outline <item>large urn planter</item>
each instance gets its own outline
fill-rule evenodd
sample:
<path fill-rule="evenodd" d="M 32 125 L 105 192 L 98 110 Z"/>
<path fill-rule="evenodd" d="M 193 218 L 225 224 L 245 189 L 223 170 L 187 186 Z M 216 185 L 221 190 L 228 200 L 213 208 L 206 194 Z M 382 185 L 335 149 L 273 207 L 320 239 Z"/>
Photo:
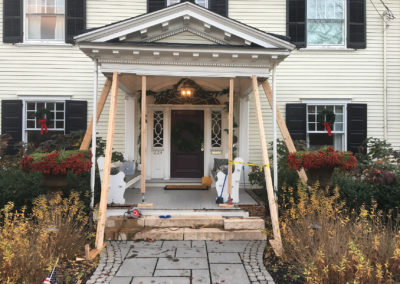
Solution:
<path fill-rule="evenodd" d="M 39 152 L 24 156 L 20 162 L 23 172 L 41 172 L 42 176 L 41 185 L 45 188 L 48 198 L 49 199 L 53 198 L 56 194 L 61 192 L 62 188 L 67 185 L 67 173 L 71 172 L 74 174 L 80 174 L 88 171 L 92 167 L 91 158 L 91 153 L 87 151 L 69 150 L 71 151 L 57 151 L 46 153 Z"/>
<path fill-rule="evenodd" d="M 332 176 L 336 167 L 343 171 L 350 171 L 354 170 L 357 164 L 357 161 L 352 152 L 344 152 L 336 151 L 333 147 L 329 146 L 317 151 L 302 151 L 288 154 L 288 167 L 298 171 L 302 168 L 306 170 L 308 181 L 308 185 L 314 186 L 317 181 L 319 181 L 320 188 L 325 188 L 331 184 Z"/>

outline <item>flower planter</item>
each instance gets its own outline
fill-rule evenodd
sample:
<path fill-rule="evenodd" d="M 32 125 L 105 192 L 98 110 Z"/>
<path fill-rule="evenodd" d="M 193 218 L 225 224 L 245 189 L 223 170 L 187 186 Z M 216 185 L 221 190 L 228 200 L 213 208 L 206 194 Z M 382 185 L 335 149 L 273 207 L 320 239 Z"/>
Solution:
<path fill-rule="evenodd" d="M 41 184 L 46 190 L 46 194 L 49 200 L 54 198 L 56 195 L 61 193 L 63 186 L 64 188 L 67 184 L 67 175 L 56 175 L 42 174 L 42 177 Z"/>
<path fill-rule="evenodd" d="M 311 169 L 307 170 L 308 184 L 310 186 L 314 186 L 317 181 L 319 181 L 320 188 L 326 188 L 326 186 L 330 186 L 332 181 L 332 177 L 334 169 L 332 168 L 322 168 L 318 169 Z"/>

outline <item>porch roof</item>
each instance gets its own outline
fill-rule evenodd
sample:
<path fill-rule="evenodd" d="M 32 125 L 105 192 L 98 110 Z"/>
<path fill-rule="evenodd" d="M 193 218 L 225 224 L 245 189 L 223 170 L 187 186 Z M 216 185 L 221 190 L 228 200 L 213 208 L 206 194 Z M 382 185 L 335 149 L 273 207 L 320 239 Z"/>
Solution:
<path fill-rule="evenodd" d="M 286 58 L 295 47 L 281 36 L 270 34 L 259 30 L 229 18 L 221 16 L 200 6 L 188 2 L 184 2 L 155 12 L 142 15 L 92 30 L 75 37 L 76 42 L 81 50 L 90 57 L 98 61 L 101 71 L 105 73 L 112 72 L 130 73 L 139 75 L 174 76 L 209 77 L 247 77 L 254 75 L 261 77 L 268 77 L 271 67 Z M 176 38 L 184 33 L 191 36 L 188 41 Z"/>

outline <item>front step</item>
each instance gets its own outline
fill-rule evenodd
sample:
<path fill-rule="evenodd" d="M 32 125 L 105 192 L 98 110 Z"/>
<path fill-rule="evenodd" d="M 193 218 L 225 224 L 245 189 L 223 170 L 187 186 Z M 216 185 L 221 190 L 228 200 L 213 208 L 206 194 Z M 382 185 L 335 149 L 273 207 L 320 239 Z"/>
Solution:
<path fill-rule="evenodd" d="M 265 224 L 263 219 L 257 217 L 243 218 L 224 218 L 217 215 L 211 216 L 175 216 L 165 219 L 159 218 L 159 216 L 146 216 L 136 219 L 129 219 L 121 217 L 107 217 L 105 238 L 108 240 L 140 240 L 144 239 L 161 240 L 265 240 L 266 236 L 264 232 L 265 228 Z"/>
<path fill-rule="evenodd" d="M 199 210 L 195 209 L 168 209 L 146 208 L 141 208 L 141 214 L 144 216 L 158 216 L 162 215 L 181 216 L 186 216 L 184 217 L 193 216 L 212 216 L 219 215 L 223 217 L 249 217 L 249 213 L 239 208 L 234 208 L 212 209 L 203 209 Z M 112 207 L 107 208 L 107 218 L 112 217 L 123 216 L 127 212 L 128 208 Z"/>

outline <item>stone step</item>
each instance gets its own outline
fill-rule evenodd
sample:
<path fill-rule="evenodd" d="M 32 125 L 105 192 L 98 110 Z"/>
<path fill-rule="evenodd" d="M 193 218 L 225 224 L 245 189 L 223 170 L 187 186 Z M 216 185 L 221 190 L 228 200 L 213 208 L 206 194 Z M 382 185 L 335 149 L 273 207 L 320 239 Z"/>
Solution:
<path fill-rule="evenodd" d="M 207 227 L 218 227 L 223 228 L 224 224 L 224 220 L 221 216 L 215 215 L 208 216 L 172 216 L 166 219 L 160 218 L 157 216 L 144 216 L 143 219 L 145 227 L 164 228 L 173 227 L 192 228 Z"/>
<path fill-rule="evenodd" d="M 265 228 L 265 222 L 262 218 L 256 217 L 251 217 L 247 218 L 225 218 L 224 221 L 224 229 L 227 230 L 264 230 Z"/>
<path fill-rule="evenodd" d="M 138 229 L 125 229 L 119 230 L 107 228 L 105 235 L 105 240 L 144 240 L 148 239 L 155 240 L 232 240 L 266 240 L 266 234 L 260 230 L 225 230 L 218 228 L 204 228 L 200 229 L 182 228 L 144 228 L 138 232 Z"/>

